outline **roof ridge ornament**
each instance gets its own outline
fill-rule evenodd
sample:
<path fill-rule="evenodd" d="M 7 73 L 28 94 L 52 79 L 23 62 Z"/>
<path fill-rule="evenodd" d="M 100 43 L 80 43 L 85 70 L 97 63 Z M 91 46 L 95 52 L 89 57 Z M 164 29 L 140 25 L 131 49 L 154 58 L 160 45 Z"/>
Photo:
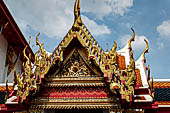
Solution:
<path fill-rule="evenodd" d="M 113 40 L 114 44 L 112 48 L 109 52 L 110 55 L 111 53 L 116 51 L 117 47 L 117 43 L 114 41 Z"/>
<path fill-rule="evenodd" d="M 128 48 L 131 49 L 132 49 L 131 44 L 132 41 L 135 41 L 135 32 L 133 28 L 131 28 L 132 32 L 133 32 L 133 36 L 131 38 L 128 43 Z"/>
<path fill-rule="evenodd" d="M 75 18 L 74 22 L 76 20 L 78 15 L 77 14 L 77 0 L 75 0 L 74 13 Z"/>
<path fill-rule="evenodd" d="M 73 26 L 74 30 L 78 30 L 76 29 L 83 24 L 82 23 L 80 12 L 80 0 L 78 0 L 78 4 L 77 5 L 77 0 L 75 0 L 74 13 L 75 19 L 74 17 L 74 22 Z"/>
<path fill-rule="evenodd" d="M 146 44 L 146 47 L 142 54 L 142 57 L 145 61 L 145 53 L 148 53 L 149 47 L 148 41 L 145 39 L 144 40 Z"/>

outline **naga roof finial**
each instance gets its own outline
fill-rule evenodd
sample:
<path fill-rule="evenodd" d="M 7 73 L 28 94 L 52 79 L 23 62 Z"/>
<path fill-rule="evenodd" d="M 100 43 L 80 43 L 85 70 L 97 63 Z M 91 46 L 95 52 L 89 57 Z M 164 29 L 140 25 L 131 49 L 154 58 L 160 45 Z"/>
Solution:
<path fill-rule="evenodd" d="M 82 22 L 80 14 L 80 0 L 78 0 L 78 7 L 77 5 L 78 13 L 78 23 L 81 24 L 82 24 Z"/>
<path fill-rule="evenodd" d="M 117 47 L 117 44 L 114 40 L 114 44 L 112 48 L 109 52 L 109 54 L 110 54 L 116 51 Z"/>
<path fill-rule="evenodd" d="M 75 0 L 74 13 L 75 19 L 74 22 L 77 18 L 77 0 Z"/>
<path fill-rule="evenodd" d="M 117 46 L 117 44 L 114 40 L 113 50 L 116 50 Z"/>
<path fill-rule="evenodd" d="M 132 32 L 133 32 L 133 36 L 132 37 L 129 41 L 128 44 L 128 46 L 131 50 L 131 42 L 135 40 L 135 32 L 133 28 L 131 28 Z"/>
<path fill-rule="evenodd" d="M 80 15 L 80 0 L 78 0 L 78 6 L 77 7 L 78 11 L 78 15 Z"/>
<path fill-rule="evenodd" d="M 77 5 L 77 0 L 75 0 L 74 12 L 75 20 L 74 21 L 73 28 L 79 28 L 77 27 L 82 25 L 82 22 L 80 14 L 80 0 L 78 0 L 78 4 Z"/>
<path fill-rule="evenodd" d="M 142 58 L 145 59 L 145 53 L 148 53 L 149 47 L 148 41 L 145 39 L 144 40 L 146 44 L 146 47 L 142 54 Z"/>

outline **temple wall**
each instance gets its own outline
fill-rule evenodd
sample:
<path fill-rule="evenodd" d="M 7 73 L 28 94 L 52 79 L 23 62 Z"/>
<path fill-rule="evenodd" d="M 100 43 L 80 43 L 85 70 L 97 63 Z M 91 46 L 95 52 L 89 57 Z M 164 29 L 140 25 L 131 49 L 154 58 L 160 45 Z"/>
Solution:
<path fill-rule="evenodd" d="M 17 74 L 19 72 L 21 75 L 20 71 L 21 73 L 21 69 L 22 63 L 20 59 L 19 58 L 16 64 L 15 63 L 15 67 Z M 8 78 L 8 82 L 13 82 L 14 76 L 14 70 L 9 74 Z M 16 60 L 17 56 L 18 55 L 14 54 L 13 61 L 14 62 Z"/>
<path fill-rule="evenodd" d="M 7 49 L 8 45 L 8 43 L 2 35 L 0 33 L 0 83 L 3 83 L 5 78 L 4 79 L 5 75 L 4 77 L 5 70 L 6 56 Z"/>
<path fill-rule="evenodd" d="M 6 56 L 8 45 L 8 43 L 2 35 L 0 35 L 0 83 L 5 83 L 8 78 L 8 82 L 11 82 L 9 83 L 13 82 L 14 74 L 13 76 L 14 72 L 13 70 L 9 75 L 7 79 L 7 72 L 8 68 L 6 67 L 5 66 L 6 60 Z M 17 73 L 20 72 L 21 72 L 21 68 L 22 64 L 21 60 L 19 59 L 16 64 L 15 67 Z M 14 52 L 13 60 L 12 58 L 13 62 L 16 60 L 17 56 Z"/>

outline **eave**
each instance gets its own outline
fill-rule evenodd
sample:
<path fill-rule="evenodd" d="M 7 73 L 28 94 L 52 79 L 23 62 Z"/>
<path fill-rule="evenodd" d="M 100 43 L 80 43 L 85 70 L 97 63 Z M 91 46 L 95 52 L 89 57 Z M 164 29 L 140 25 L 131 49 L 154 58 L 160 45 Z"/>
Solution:
<path fill-rule="evenodd" d="M 3 1 L 4 0 L 0 0 L 0 18 L 4 19 L 1 22 L 1 24 L 6 24 L 8 21 L 8 24 L 6 28 L 2 31 L 2 34 L 8 42 L 14 49 L 17 55 L 22 52 L 22 51 L 26 45 L 28 45 L 28 49 L 26 51 L 27 54 L 31 53 L 31 61 L 34 62 L 34 54 L 32 50 L 29 46 L 29 45 L 25 39 L 25 38 L 21 32 L 18 26 L 10 13 L 8 9 Z"/>

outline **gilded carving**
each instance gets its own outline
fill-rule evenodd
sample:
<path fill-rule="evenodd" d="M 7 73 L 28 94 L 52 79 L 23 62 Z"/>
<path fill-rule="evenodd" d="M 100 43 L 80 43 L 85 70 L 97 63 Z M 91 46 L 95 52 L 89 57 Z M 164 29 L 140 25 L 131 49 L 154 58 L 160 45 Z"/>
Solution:
<path fill-rule="evenodd" d="M 79 54 L 80 53 L 76 50 L 78 49 L 76 49 L 71 57 L 64 66 L 62 71 L 57 74 L 57 76 L 62 76 L 73 77 L 86 76 L 90 76 L 95 74 L 90 70 L 88 68 L 83 60 Z"/>

